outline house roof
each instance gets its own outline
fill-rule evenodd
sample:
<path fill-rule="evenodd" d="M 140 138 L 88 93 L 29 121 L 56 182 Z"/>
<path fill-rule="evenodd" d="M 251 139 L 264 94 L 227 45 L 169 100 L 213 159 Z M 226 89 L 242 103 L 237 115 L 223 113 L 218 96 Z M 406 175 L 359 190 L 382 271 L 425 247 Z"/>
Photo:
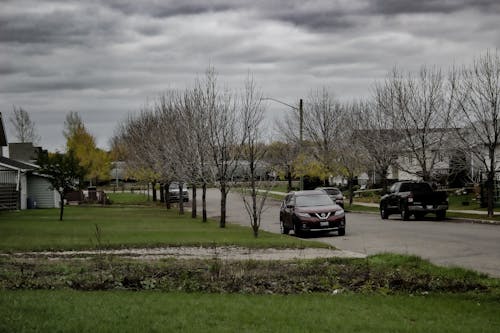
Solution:
<path fill-rule="evenodd" d="M 2 166 L 15 170 L 20 170 L 22 171 L 35 170 L 39 168 L 35 165 L 17 161 L 6 157 L 0 156 L 0 166 Z"/>
<path fill-rule="evenodd" d="M 3 120 L 1 112 L 0 113 L 0 147 L 5 146 L 7 146 L 7 141 L 5 132 L 5 128 L 3 122 Z"/>

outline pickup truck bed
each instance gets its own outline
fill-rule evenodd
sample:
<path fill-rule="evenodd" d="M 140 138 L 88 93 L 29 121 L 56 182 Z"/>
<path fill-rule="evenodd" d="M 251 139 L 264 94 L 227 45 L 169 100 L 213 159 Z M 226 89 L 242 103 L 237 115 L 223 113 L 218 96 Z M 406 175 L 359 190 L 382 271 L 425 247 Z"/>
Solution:
<path fill-rule="evenodd" d="M 396 182 L 391 188 L 388 194 L 384 195 L 381 199 L 380 204 L 380 212 L 382 219 L 387 219 L 392 214 L 401 214 L 402 220 L 408 220 L 413 215 L 418 219 L 422 218 L 429 213 L 435 214 L 438 219 L 444 219 L 448 208 L 448 201 L 446 192 L 434 191 L 428 183 L 420 182 Z"/>

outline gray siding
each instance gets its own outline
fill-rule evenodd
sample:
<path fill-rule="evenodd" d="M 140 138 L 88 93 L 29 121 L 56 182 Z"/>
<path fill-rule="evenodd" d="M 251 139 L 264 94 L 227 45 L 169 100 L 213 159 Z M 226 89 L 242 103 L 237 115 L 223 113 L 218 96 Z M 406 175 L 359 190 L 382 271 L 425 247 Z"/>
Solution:
<path fill-rule="evenodd" d="M 28 193 L 27 197 L 32 200 L 36 201 L 36 208 L 55 208 L 54 197 L 54 192 L 51 188 L 48 180 L 44 178 L 39 176 L 32 175 L 28 177 Z"/>

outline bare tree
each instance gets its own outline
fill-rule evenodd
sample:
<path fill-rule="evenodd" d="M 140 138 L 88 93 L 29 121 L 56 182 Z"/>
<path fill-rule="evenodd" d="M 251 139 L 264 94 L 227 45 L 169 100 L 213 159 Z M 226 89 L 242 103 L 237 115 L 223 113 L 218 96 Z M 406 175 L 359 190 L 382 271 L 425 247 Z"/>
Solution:
<path fill-rule="evenodd" d="M 262 99 L 261 93 L 257 90 L 252 77 L 248 76 L 245 82 L 245 88 L 241 103 L 242 113 L 242 132 L 244 133 L 243 148 L 244 155 L 249 165 L 247 174 L 249 181 L 249 188 L 242 188 L 242 198 L 247 212 L 249 216 L 254 235 L 254 237 L 258 237 L 262 213 L 271 186 L 267 186 L 259 194 L 259 189 L 263 184 L 258 179 L 258 168 L 266 151 L 261 143 L 262 137 L 262 124 L 264 116 L 264 108 L 261 103 Z"/>
<path fill-rule="evenodd" d="M 231 188 L 233 177 L 241 151 L 242 137 L 239 124 L 240 119 L 237 113 L 238 111 L 236 101 L 232 93 L 226 90 L 220 91 L 217 85 L 216 74 L 213 68 L 209 68 L 206 75 L 205 98 L 204 104 L 207 114 L 207 125 L 208 133 L 207 140 L 210 154 L 214 169 L 216 183 L 221 193 L 221 208 L 220 227 L 224 229 L 226 222 L 226 211 L 227 195 Z"/>
<path fill-rule="evenodd" d="M 366 150 L 360 141 L 359 133 L 357 130 L 357 120 L 356 113 L 358 112 L 359 104 L 354 102 L 349 104 L 344 104 L 340 109 L 339 120 L 342 125 L 338 131 L 338 140 L 336 144 L 336 149 L 338 150 L 337 159 L 338 168 L 339 173 L 348 179 L 349 205 L 352 205 L 354 193 L 353 183 L 357 176 L 362 172 L 366 170 L 367 160 L 367 155 Z"/>
<path fill-rule="evenodd" d="M 22 108 L 14 106 L 13 109 L 13 115 L 14 116 L 10 117 L 10 121 L 14 128 L 16 139 L 23 143 L 28 142 L 36 143 L 41 139 L 37 132 L 35 124 L 31 119 L 28 112 Z"/>
<path fill-rule="evenodd" d="M 455 124 L 457 136 L 464 148 L 471 156 L 473 161 L 479 162 L 486 175 L 486 183 L 488 214 L 489 218 L 494 215 L 494 191 L 497 167 L 496 150 L 500 142 L 500 57 L 498 52 L 488 51 L 476 58 L 471 66 L 463 68 L 460 72 L 455 71 L 451 77 L 452 85 L 458 90 L 454 97 L 454 104 L 458 113 Z"/>
<path fill-rule="evenodd" d="M 197 218 L 197 183 L 199 182 L 201 173 L 200 170 L 199 156 L 197 151 L 198 145 L 198 138 L 201 134 L 198 131 L 197 124 L 198 110 L 196 106 L 198 102 L 197 96 L 195 90 L 186 90 L 177 100 L 177 116 L 178 120 L 175 126 L 176 136 L 175 134 L 177 151 L 176 155 L 181 165 L 176 169 L 182 173 L 179 178 L 184 180 L 191 185 L 192 189 L 191 214 L 192 218 Z"/>
<path fill-rule="evenodd" d="M 453 115 L 450 96 L 446 90 L 444 77 L 441 71 L 436 68 L 430 69 L 423 66 L 415 78 L 411 73 L 404 75 L 395 68 L 385 83 L 389 88 L 394 90 L 388 94 L 395 94 L 397 100 L 398 116 L 398 126 L 403 138 L 402 144 L 406 152 L 407 161 L 413 160 L 413 163 L 399 163 L 399 167 L 406 172 L 420 176 L 425 181 L 433 180 L 437 173 L 441 154 L 450 149 L 450 131 L 448 127 Z"/>
<path fill-rule="evenodd" d="M 380 184 L 384 191 L 386 187 L 389 168 L 395 165 L 402 147 L 399 132 L 397 128 L 397 102 L 396 95 L 391 87 L 383 84 L 375 84 L 373 100 L 369 102 L 358 102 L 355 108 L 354 115 L 357 116 L 357 137 L 366 150 L 366 154 L 369 164 L 380 177 Z"/>
<path fill-rule="evenodd" d="M 208 115 L 208 111 L 213 100 L 213 84 L 209 74 L 208 76 L 207 74 L 205 82 L 197 79 L 195 87 L 192 92 L 192 99 L 191 99 L 194 117 L 192 122 L 193 130 L 195 135 L 194 140 L 193 152 L 197 159 L 199 175 L 199 180 L 201 181 L 202 195 L 202 221 L 207 222 L 207 205 L 206 201 L 207 185 L 213 179 L 210 164 L 209 144 L 208 137 L 209 130 Z"/>
<path fill-rule="evenodd" d="M 119 126 L 114 141 L 119 143 L 122 150 L 122 154 L 126 157 L 126 165 L 129 172 L 134 178 L 144 180 L 155 183 L 155 180 L 169 178 L 165 176 L 166 171 L 164 170 L 162 160 L 163 156 L 161 151 L 162 147 L 158 145 L 158 136 L 161 135 L 161 130 L 158 125 L 158 118 L 151 108 L 145 106 L 137 116 L 129 116 L 127 120 Z M 170 208 L 170 204 L 167 199 L 167 208 Z"/>
<path fill-rule="evenodd" d="M 64 126 L 63 134 L 66 139 L 68 139 L 74 135 L 78 130 L 84 128 L 84 124 L 83 121 L 78 113 L 79 112 L 71 111 L 66 115 Z"/>
<path fill-rule="evenodd" d="M 327 91 L 325 87 L 321 89 L 311 93 L 305 104 L 304 119 L 304 128 L 307 136 L 315 148 L 312 152 L 315 158 L 330 172 L 334 171 L 340 153 L 337 148 L 340 137 L 340 127 L 343 126 L 341 119 L 342 115 L 342 107 L 340 103 L 335 100 L 334 96 Z"/>

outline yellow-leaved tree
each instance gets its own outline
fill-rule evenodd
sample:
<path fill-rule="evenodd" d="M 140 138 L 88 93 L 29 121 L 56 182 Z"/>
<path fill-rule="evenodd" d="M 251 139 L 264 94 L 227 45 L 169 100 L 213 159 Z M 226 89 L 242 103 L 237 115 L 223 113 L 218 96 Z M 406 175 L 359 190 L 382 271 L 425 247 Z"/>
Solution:
<path fill-rule="evenodd" d="M 66 117 L 65 124 L 65 128 L 63 133 L 66 139 L 66 147 L 67 151 L 72 150 L 80 161 L 80 165 L 88 171 L 84 179 L 89 180 L 91 185 L 101 181 L 105 181 L 110 179 L 110 173 L 111 161 L 109 153 L 97 147 L 95 142 L 95 138 L 86 129 L 81 118 L 78 113 L 71 111 Z"/>

